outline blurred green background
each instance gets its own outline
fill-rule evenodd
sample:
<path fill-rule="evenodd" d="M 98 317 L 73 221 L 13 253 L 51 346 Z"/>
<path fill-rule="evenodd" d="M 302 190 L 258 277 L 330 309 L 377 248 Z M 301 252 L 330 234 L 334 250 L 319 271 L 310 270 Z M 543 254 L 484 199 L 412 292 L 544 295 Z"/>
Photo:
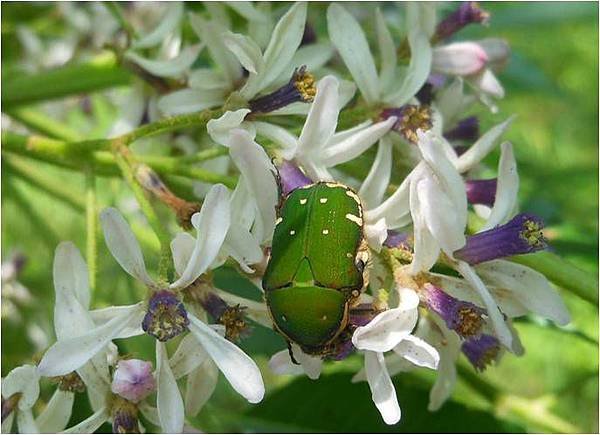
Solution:
<path fill-rule="evenodd" d="M 467 367 L 450 402 L 437 413 L 431 414 L 426 411 L 428 390 L 434 377 L 429 373 L 410 373 L 395 377 L 403 418 L 399 425 L 387 428 L 379 419 L 366 384 L 350 384 L 350 378 L 361 363 L 358 356 L 326 367 L 325 374 L 317 383 L 304 378 L 273 377 L 266 366 L 270 354 L 285 347 L 282 339 L 257 325 L 253 336 L 243 342 L 241 346 L 256 357 L 264 373 L 268 395 L 258 407 L 246 404 L 221 377 L 218 390 L 194 422 L 205 431 L 282 432 L 458 432 L 549 431 L 553 430 L 598 432 L 598 308 L 562 290 L 574 321 L 563 331 L 532 319 L 525 319 L 516 324 L 527 352 L 521 359 L 508 354 L 498 366 L 488 369 L 477 382 Z M 598 3 L 561 2 L 483 3 L 482 7 L 492 13 L 489 27 L 471 26 L 458 34 L 458 40 L 504 37 L 513 49 L 509 66 L 498 76 L 506 89 L 506 98 L 499 102 L 500 114 L 492 115 L 482 108 L 475 112 L 481 116 L 482 131 L 513 113 L 519 115 L 506 137 L 514 143 L 521 180 L 521 209 L 541 215 L 548 224 L 547 234 L 555 251 L 585 270 L 598 274 Z M 2 376 L 14 367 L 28 361 L 52 341 L 52 262 L 55 245 L 62 240 L 72 240 L 85 252 L 84 178 L 82 174 L 2 153 L 2 260 L 19 251 L 28 259 L 19 280 L 31 292 L 31 300 L 6 302 L 10 295 L 3 294 L 2 327 Z M 2 2 L 2 83 L 12 74 L 18 74 L 23 51 L 15 35 L 19 25 L 27 25 L 44 40 L 60 39 L 69 23 L 54 4 L 23 4 Z M 56 115 L 77 132 L 93 137 L 113 123 L 116 111 L 104 92 L 91 95 L 82 106 L 80 98 L 69 98 Z M 108 253 L 100 237 L 98 291 L 93 295 L 96 306 L 130 303 L 143 295 L 143 289 L 123 272 Z M 153 268 L 157 242 L 145 227 L 144 220 L 133 210 L 128 192 L 117 179 L 98 179 L 99 207 L 116 204 L 127 213 L 143 243 L 148 264 Z M 58 200 L 22 176 L 29 170 L 71 193 L 68 201 Z M 230 270 L 224 269 L 217 274 L 218 283 L 234 292 L 259 294 Z M 143 338 L 136 342 L 119 343 L 122 350 L 153 359 L 154 347 L 150 339 Z M 81 396 L 72 422 L 89 414 L 88 402 Z M 3 107 L 3 129 L 20 129 L 6 114 Z M 313 11 L 308 19 L 320 24 L 323 18 Z M 52 114 L 53 103 L 39 105 Z M 442 4 L 442 10 L 452 10 L 457 4 Z M 496 154 L 488 159 L 492 168 L 497 160 Z M 46 385 L 43 393 L 48 394 L 53 387 Z M 395 7 L 386 3 L 384 10 Z M 326 31 L 318 26 L 318 34 Z"/>

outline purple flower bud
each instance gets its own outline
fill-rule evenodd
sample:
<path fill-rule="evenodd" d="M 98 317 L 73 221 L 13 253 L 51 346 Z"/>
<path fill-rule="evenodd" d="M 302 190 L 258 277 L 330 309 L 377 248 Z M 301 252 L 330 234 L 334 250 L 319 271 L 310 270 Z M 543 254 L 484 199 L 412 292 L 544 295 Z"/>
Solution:
<path fill-rule="evenodd" d="M 166 341 L 184 332 L 187 328 L 189 321 L 186 311 L 181 301 L 177 298 L 175 294 L 167 290 L 162 290 L 154 293 L 151 297 L 148 306 L 148 310 L 142 322 L 142 329 L 149 334 L 161 341 Z"/>
<path fill-rule="evenodd" d="M 539 217 L 528 214 L 519 214 L 506 224 L 497 227 L 468 237 L 464 247 L 454 252 L 456 258 L 467 262 L 472 265 L 504 257 L 535 252 L 547 248 L 547 242 L 543 235 L 543 222 Z"/>
<path fill-rule="evenodd" d="M 448 131 L 444 132 L 444 137 L 449 140 L 462 140 L 466 141 L 473 142 L 479 138 L 479 120 L 473 116 L 460 120 L 454 128 Z"/>
<path fill-rule="evenodd" d="M 495 199 L 497 184 L 497 179 L 489 179 L 487 180 L 466 180 L 465 183 L 468 202 L 472 204 L 481 204 L 489 206 L 493 206 Z"/>
<path fill-rule="evenodd" d="M 485 310 L 469 302 L 459 300 L 446 293 L 441 289 L 427 282 L 422 288 L 422 294 L 424 301 L 430 310 L 434 312 L 442 318 L 449 329 L 453 330 L 463 338 L 472 337 L 480 334 L 483 323 L 483 317 Z"/>
<path fill-rule="evenodd" d="M 427 79 L 427 83 L 431 85 L 432 85 L 433 89 L 441 88 L 446 83 L 447 77 L 446 75 L 437 73 L 430 73 L 430 74 Z"/>
<path fill-rule="evenodd" d="M 300 45 L 302 46 L 316 43 L 317 39 L 317 35 L 314 28 L 311 24 L 307 22 L 304 27 L 304 31 Z"/>
<path fill-rule="evenodd" d="M 115 396 L 111 410 L 111 416 L 113 421 L 112 425 L 113 433 L 117 434 L 140 433 L 138 418 L 138 409 L 135 404 L 117 396 Z"/>
<path fill-rule="evenodd" d="M 500 345 L 499 341 L 496 337 L 486 334 L 482 334 L 481 336 L 468 339 L 462 343 L 461 349 L 473 366 L 479 371 L 483 371 L 488 365 L 497 360 L 500 349 Z"/>
<path fill-rule="evenodd" d="M 205 296 L 201 298 L 200 302 L 205 311 L 210 315 L 213 319 L 218 320 L 223 314 L 228 307 L 228 304 L 221 298 L 213 292 L 208 292 Z"/>
<path fill-rule="evenodd" d="M 112 392 L 134 403 L 141 401 L 157 388 L 152 371 L 152 365 L 150 362 L 137 359 L 120 360 L 114 373 L 111 388 Z"/>
<path fill-rule="evenodd" d="M 438 40 L 447 38 L 471 23 L 479 23 L 486 24 L 489 19 L 489 13 L 479 8 L 478 2 L 463 2 L 456 11 L 451 13 L 437 25 L 435 35 Z"/>
<path fill-rule="evenodd" d="M 282 189 L 282 193 L 285 197 L 292 191 L 296 189 L 313 183 L 298 167 L 289 161 L 284 161 L 278 169 Z"/>
<path fill-rule="evenodd" d="M 249 107 L 252 113 L 268 113 L 276 110 L 295 102 L 312 102 L 316 94 L 316 82 L 314 76 L 310 73 L 306 71 L 306 67 L 302 66 L 294 71 L 292 77 L 288 83 L 280 88 L 269 94 L 249 101 Z"/>
<path fill-rule="evenodd" d="M 393 116 L 397 117 L 397 120 L 392 127 L 392 129 L 402 135 L 408 141 L 416 144 L 418 139 L 417 134 L 417 130 L 427 131 L 432 127 L 431 116 L 431 111 L 429 107 L 424 105 L 412 105 L 408 104 L 397 108 L 386 108 L 381 113 L 381 118 L 385 120 Z"/>
<path fill-rule="evenodd" d="M 384 245 L 391 248 L 397 248 L 410 249 L 409 234 L 404 232 L 399 232 L 392 230 L 388 230 L 387 235 L 388 233 L 386 240 L 384 241 Z"/>

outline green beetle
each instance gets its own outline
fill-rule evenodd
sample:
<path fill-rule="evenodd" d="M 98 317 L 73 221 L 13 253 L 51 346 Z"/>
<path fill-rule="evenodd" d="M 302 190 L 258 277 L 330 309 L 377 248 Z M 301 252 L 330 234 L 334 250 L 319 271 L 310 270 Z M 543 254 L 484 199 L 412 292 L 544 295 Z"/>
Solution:
<path fill-rule="evenodd" d="M 321 182 L 294 189 L 285 199 L 279 211 L 273 238 L 271 256 L 262 281 L 266 302 L 276 329 L 289 342 L 297 343 L 305 353 L 324 356 L 334 353 L 336 340 L 348 325 L 349 310 L 357 301 L 366 281 L 364 274 L 368 253 L 363 234 L 363 211 L 359 196 L 350 188 L 339 183 Z"/>

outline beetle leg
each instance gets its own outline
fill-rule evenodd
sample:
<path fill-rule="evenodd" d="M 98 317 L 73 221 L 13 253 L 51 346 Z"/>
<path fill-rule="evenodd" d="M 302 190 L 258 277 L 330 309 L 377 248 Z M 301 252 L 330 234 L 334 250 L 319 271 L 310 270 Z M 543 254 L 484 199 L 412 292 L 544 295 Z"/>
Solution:
<path fill-rule="evenodd" d="M 300 365 L 300 364 L 295 358 L 293 354 L 292 345 L 291 347 L 291 342 L 286 340 L 286 342 L 288 349 L 289 355 L 291 359 L 292 363 L 293 363 L 296 365 Z"/>

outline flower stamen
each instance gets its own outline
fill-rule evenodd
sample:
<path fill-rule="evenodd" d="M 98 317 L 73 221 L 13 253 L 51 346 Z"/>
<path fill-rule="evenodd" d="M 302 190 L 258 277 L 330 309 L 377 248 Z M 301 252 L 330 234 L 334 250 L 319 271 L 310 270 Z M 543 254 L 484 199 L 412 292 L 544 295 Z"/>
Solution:
<path fill-rule="evenodd" d="M 309 103 L 314 100 L 316 93 L 316 81 L 313 75 L 306 71 L 306 67 L 303 66 L 295 70 L 289 82 L 285 85 L 273 92 L 264 96 L 249 101 L 249 107 L 252 113 L 268 113 L 276 110 L 295 102 L 304 102 Z"/>
<path fill-rule="evenodd" d="M 184 332 L 187 328 L 189 321 L 186 311 L 181 301 L 171 292 L 167 290 L 162 290 L 154 293 L 150 299 L 147 312 L 142 323 L 142 329 L 147 333 L 160 341 L 166 341 Z"/>
<path fill-rule="evenodd" d="M 426 131 L 432 128 L 431 113 L 431 109 L 425 105 L 412 105 L 408 104 L 398 108 L 387 108 L 382 111 L 381 116 L 383 119 L 387 119 L 392 116 L 396 116 L 398 119 L 391 128 L 400 134 L 408 141 L 414 144 L 418 142 L 417 131 L 418 130 Z"/>

